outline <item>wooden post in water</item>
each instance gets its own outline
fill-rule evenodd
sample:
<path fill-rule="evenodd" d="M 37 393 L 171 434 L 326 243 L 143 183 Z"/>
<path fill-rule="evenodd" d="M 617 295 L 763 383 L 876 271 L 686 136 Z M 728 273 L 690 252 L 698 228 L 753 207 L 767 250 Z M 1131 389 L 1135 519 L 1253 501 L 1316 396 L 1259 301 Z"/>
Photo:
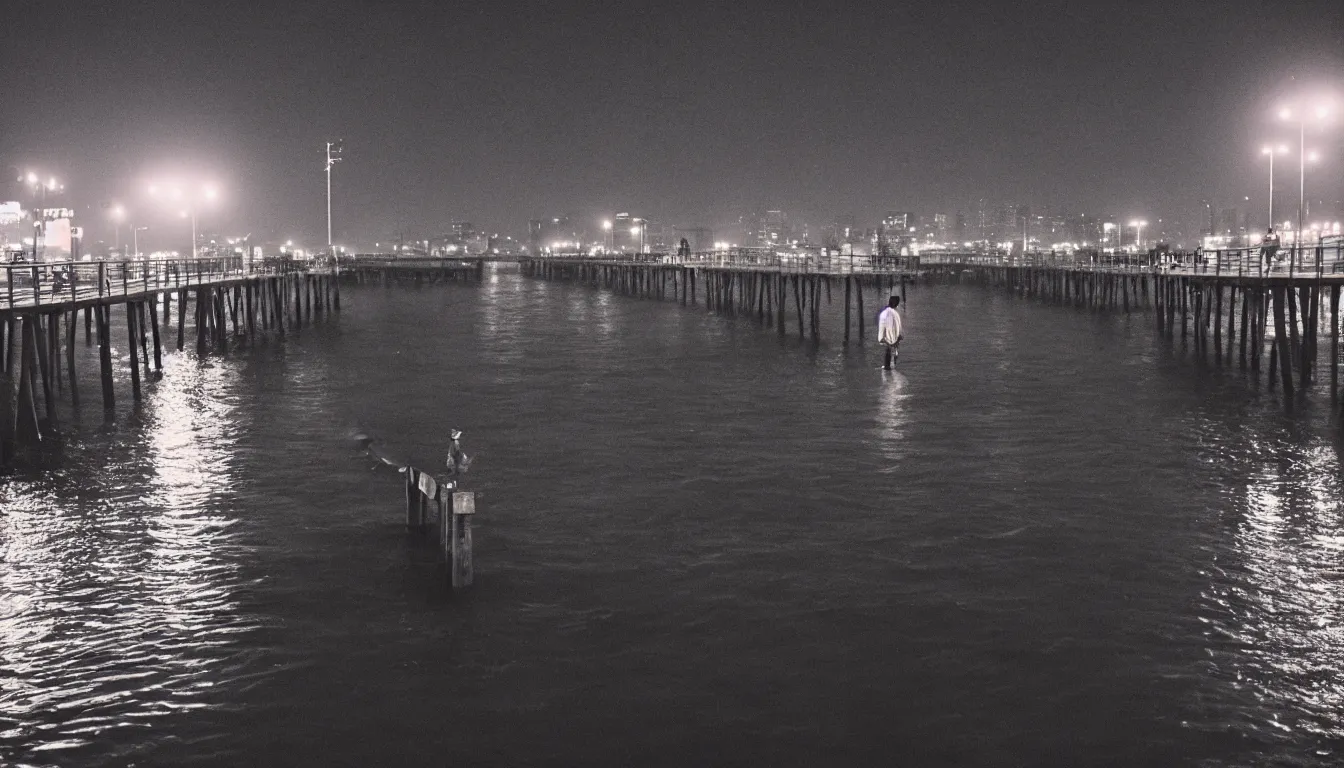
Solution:
<path fill-rule="evenodd" d="M 125 307 L 129 346 L 128 350 L 130 359 L 132 376 L 132 393 L 133 401 L 141 401 L 141 386 L 139 352 L 137 348 L 136 314 L 133 302 L 126 302 Z"/>
<path fill-rule="evenodd" d="M 68 315 L 66 327 L 67 334 L 66 343 L 67 366 L 69 374 L 72 404 L 75 409 L 79 408 L 80 402 L 76 374 L 74 351 L 79 312 L 76 308 Z"/>
<path fill-rule="evenodd" d="M 1274 348 L 1277 352 L 1279 366 L 1285 398 L 1290 402 L 1293 394 L 1293 380 L 1291 366 L 1291 354 L 1285 316 L 1285 295 L 1291 292 L 1291 287 L 1274 287 L 1274 320 L 1276 336 Z M 1273 359 L 1270 366 L 1273 368 Z"/>
<path fill-rule="evenodd" d="M 866 320 L 864 305 L 863 283 L 862 278 L 856 278 L 856 291 L 858 322 L 858 337 L 860 342 L 864 340 Z"/>
<path fill-rule="evenodd" d="M 471 520 L 475 513 L 475 492 L 454 491 L 451 496 L 451 506 L 450 549 L 451 587 L 456 590 L 471 586 L 474 579 L 474 571 Z M 440 522 L 443 527 L 448 528 L 447 524 Z"/>
<path fill-rule="evenodd" d="M 1339 396 L 1340 384 L 1340 284 L 1331 285 L 1331 398 Z"/>
<path fill-rule="evenodd" d="M 36 315 L 26 319 L 31 321 L 34 347 L 42 386 L 47 419 L 54 424 L 56 418 L 55 405 L 56 399 L 52 382 L 53 378 L 50 364 L 51 360 L 47 343 L 48 333 L 42 322 L 42 315 Z"/>
<path fill-rule="evenodd" d="M 115 407 L 110 346 L 110 324 L 109 319 L 110 307 L 104 303 L 93 307 L 96 317 L 97 333 L 100 361 L 100 376 L 104 409 L 109 411 Z"/>
<path fill-rule="evenodd" d="M 33 384 L 34 375 L 37 332 L 35 328 L 35 319 L 31 316 L 24 316 L 22 319 L 17 399 L 15 405 L 14 443 L 19 444 L 33 444 L 41 441 L 40 424 L 37 416 L 35 388 Z"/>
<path fill-rule="evenodd" d="M 405 482 L 405 501 L 406 523 L 408 530 L 415 531 L 422 531 L 424 527 L 423 505 L 420 501 L 420 496 L 415 469 L 409 466 L 404 468 Z"/>
<path fill-rule="evenodd" d="M 845 298 L 844 321 L 844 341 L 847 345 L 850 339 L 851 315 L 851 301 L 852 277 L 847 275 L 845 278 Z"/>
<path fill-rule="evenodd" d="M 161 373 L 162 369 L 162 361 L 161 340 L 158 316 L 154 309 L 153 305 L 150 306 L 149 316 L 152 332 L 152 337 L 154 353 L 154 361 L 155 371 Z M 165 293 L 165 314 L 167 314 L 167 303 L 169 294 Z"/>
<path fill-rule="evenodd" d="M 136 308 L 137 330 L 141 349 L 146 380 L 149 380 L 150 363 L 148 349 L 145 312 L 145 305 L 143 301 L 139 301 L 134 303 Z M 151 311 L 148 313 L 152 318 L 155 312 Z"/>

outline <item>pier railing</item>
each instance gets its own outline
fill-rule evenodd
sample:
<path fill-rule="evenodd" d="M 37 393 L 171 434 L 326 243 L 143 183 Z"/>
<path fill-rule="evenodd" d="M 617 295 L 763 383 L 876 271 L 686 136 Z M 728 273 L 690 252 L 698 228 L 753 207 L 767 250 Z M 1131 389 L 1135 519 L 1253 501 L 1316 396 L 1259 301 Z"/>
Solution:
<path fill-rule="evenodd" d="M 1312 245 L 1279 249 L 1267 261 L 1260 246 L 1189 252 L 1157 252 L 1106 254 L 1085 254 L 1058 252 L 1034 252 L 1010 254 L 989 254 L 962 252 L 929 252 L 908 256 L 847 255 L 807 252 L 794 254 L 763 249 L 742 249 L 685 254 L 651 253 L 595 254 L 569 253 L 537 255 L 529 260 L 620 265 L 663 265 L 824 275 L 916 273 L 933 268 L 978 267 L 1045 267 L 1075 270 L 1134 273 L 1168 272 L 1236 277 L 1344 278 L 1344 240 L 1334 238 Z"/>
<path fill-rule="evenodd" d="M 141 294 L 162 289 L 184 288 L 251 276 L 274 275 L 330 270 L 333 266 L 327 261 L 302 262 L 287 258 L 249 258 L 240 254 L 189 259 L 150 259 L 107 261 L 76 261 L 3 264 L 0 274 L 0 308 L 35 306 Z"/>

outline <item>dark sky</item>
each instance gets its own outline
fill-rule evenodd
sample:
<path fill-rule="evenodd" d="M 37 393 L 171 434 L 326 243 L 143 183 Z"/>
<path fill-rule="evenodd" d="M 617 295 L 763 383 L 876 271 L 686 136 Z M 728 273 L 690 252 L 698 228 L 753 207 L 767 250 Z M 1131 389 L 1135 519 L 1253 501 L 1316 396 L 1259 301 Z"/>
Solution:
<path fill-rule="evenodd" d="M 50 168 L 69 183 L 68 201 L 84 208 L 116 198 L 144 218 L 147 180 L 168 174 L 217 180 L 227 194 L 208 226 L 315 240 L 324 232 L 322 144 L 327 137 L 344 137 L 347 158 L 337 169 L 337 239 L 374 239 L 398 231 L 444 231 L 452 219 L 521 234 L 529 217 L 569 213 L 587 221 L 619 209 L 677 224 L 721 225 L 746 208 L 779 208 L 818 224 L 846 212 L 870 221 L 888 210 L 955 211 L 981 197 L 1149 216 L 1188 214 L 1208 195 L 1228 204 L 1263 193 L 1265 174 L 1258 150 L 1264 136 L 1289 134 L 1272 121 L 1272 108 L 1303 90 L 1335 94 L 1337 119 L 1315 142 L 1328 156 L 1318 176 L 1322 195 L 1338 200 L 1344 163 L 1344 0 L 987 3 L 956 0 L 919 4 L 622 2 L 581 4 L 496 2 L 92 0 L 30 4 L 9 14 L 5 59 L 10 96 L 0 117 L 0 162 L 11 169 Z"/>

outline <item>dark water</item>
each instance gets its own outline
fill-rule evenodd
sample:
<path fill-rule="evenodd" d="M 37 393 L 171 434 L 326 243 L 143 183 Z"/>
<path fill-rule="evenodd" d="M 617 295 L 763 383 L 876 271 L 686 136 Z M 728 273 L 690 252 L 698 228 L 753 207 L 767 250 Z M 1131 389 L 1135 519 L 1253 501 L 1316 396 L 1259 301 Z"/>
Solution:
<path fill-rule="evenodd" d="M 876 350 L 782 340 L 747 321 L 498 272 L 482 286 L 347 290 L 340 320 L 252 351 L 204 361 L 172 354 L 141 412 L 104 428 L 89 408 L 54 471 L 16 476 L 0 487 L 0 763 L 27 766 L 905 764 L 936 765 L 1339 765 L 1344 727 L 1344 532 L 1339 433 L 1325 396 L 1293 415 L 1242 373 L 1198 366 L 1154 336 L 1149 317 L 1078 313 L 963 286 L 912 291 L 901 373 L 876 371 Z M 368 430 L 393 457 L 437 467 L 448 427 L 464 428 L 476 489 L 485 493 L 477 521 L 477 586 L 461 597 L 447 596 L 432 548 L 402 532 L 400 478 L 359 450 L 350 434 Z"/>

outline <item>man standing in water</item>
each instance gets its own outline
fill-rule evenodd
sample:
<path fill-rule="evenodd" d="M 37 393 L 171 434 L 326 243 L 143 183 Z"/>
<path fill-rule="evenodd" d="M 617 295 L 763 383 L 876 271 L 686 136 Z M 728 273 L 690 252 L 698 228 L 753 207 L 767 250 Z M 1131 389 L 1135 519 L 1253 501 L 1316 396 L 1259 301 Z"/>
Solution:
<path fill-rule="evenodd" d="M 899 357 L 898 345 L 903 338 L 901 317 L 897 310 L 901 297 L 893 295 L 889 299 L 888 307 L 881 312 L 878 319 L 878 340 L 885 348 L 884 370 L 891 370 L 894 360 Z"/>

